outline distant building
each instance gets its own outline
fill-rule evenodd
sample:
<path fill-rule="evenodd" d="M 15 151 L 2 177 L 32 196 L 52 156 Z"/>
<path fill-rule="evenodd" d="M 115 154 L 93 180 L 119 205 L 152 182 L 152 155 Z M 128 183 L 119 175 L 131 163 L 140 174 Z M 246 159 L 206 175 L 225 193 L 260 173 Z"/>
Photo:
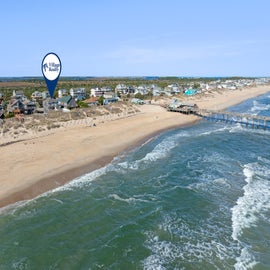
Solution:
<path fill-rule="evenodd" d="M 112 91 L 111 87 L 101 87 L 103 88 L 95 87 L 97 88 L 92 88 L 91 91 L 90 95 L 93 97 L 98 97 L 106 95 L 110 95 L 110 98 L 114 93 Z"/>
<path fill-rule="evenodd" d="M 104 98 L 103 103 L 103 105 L 106 105 L 117 102 L 118 100 L 118 98 L 116 97 L 107 97 L 109 98 Z"/>
<path fill-rule="evenodd" d="M 135 87 L 135 92 L 133 93 L 137 94 L 146 95 L 149 93 L 150 89 L 150 88 L 144 85 L 142 85 L 138 86 L 136 89 Z"/>
<path fill-rule="evenodd" d="M 66 108 L 71 109 L 77 107 L 76 100 L 75 102 L 75 98 L 70 95 L 66 96 L 63 96 L 65 97 L 59 98 L 57 99 L 58 105 L 58 107 L 62 108 Z"/>
<path fill-rule="evenodd" d="M 23 102 L 24 106 L 23 113 L 26 114 L 31 114 L 35 112 L 36 112 L 36 102 L 32 101 L 25 101 Z"/>
<path fill-rule="evenodd" d="M 46 98 L 48 99 L 43 100 L 43 103 L 44 113 L 48 113 L 51 110 L 57 110 L 59 107 L 58 101 L 56 99 L 50 98 Z"/>
<path fill-rule="evenodd" d="M 13 93 L 12 98 L 15 99 L 22 101 L 27 100 L 27 97 L 25 96 L 23 91 L 19 90 L 13 90 Z"/>
<path fill-rule="evenodd" d="M 115 92 L 116 94 L 119 93 L 122 95 L 133 94 L 135 93 L 136 89 L 134 86 L 130 86 L 123 84 L 118 84 L 115 88 Z"/>
<path fill-rule="evenodd" d="M 51 98 L 50 97 L 50 95 L 48 91 L 43 91 L 42 94 L 43 99 Z"/>
<path fill-rule="evenodd" d="M 84 102 L 88 104 L 88 106 L 98 105 L 99 101 L 98 103 L 98 97 L 92 97 L 94 96 L 90 97 L 89 99 L 84 100 Z"/>
<path fill-rule="evenodd" d="M 70 95 L 74 98 L 75 98 L 76 101 L 80 100 L 84 100 L 86 97 L 86 92 L 85 88 L 71 88 L 70 91 Z"/>
<path fill-rule="evenodd" d="M 58 92 L 58 97 L 61 98 L 68 95 L 68 90 L 66 89 L 59 89 Z"/>
<path fill-rule="evenodd" d="M 115 88 L 115 92 L 118 92 L 122 94 L 127 94 L 129 89 L 129 87 L 127 85 L 123 84 L 118 84 Z"/>
<path fill-rule="evenodd" d="M 18 98 L 14 97 L 10 99 L 9 102 L 7 106 L 7 112 L 9 113 L 13 113 L 15 111 L 20 111 L 22 113 L 24 110 L 24 106 L 23 101 Z"/>
<path fill-rule="evenodd" d="M 43 99 L 43 95 L 42 92 L 38 91 L 34 91 L 31 96 L 31 99 L 34 101 L 36 101 L 40 99 Z"/>
<path fill-rule="evenodd" d="M 0 119 L 3 119 L 4 117 L 4 96 L 1 92 L 0 94 Z"/>
<path fill-rule="evenodd" d="M 91 97 L 98 97 L 103 96 L 104 93 L 101 88 L 97 87 L 96 88 L 92 88 L 90 94 Z"/>

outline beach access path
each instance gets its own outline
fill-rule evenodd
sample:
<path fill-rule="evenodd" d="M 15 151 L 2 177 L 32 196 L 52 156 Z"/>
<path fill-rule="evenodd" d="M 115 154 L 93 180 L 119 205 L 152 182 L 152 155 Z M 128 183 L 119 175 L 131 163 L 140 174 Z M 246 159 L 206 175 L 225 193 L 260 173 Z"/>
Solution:
<path fill-rule="evenodd" d="M 79 176 L 99 168 L 111 162 L 114 157 L 139 145 L 159 133 L 163 131 L 178 127 L 190 125 L 198 121 L 198 117 L 191 115 L 184 115 L 177 113 L 168 112 L 163 107 L 152 105 L 143 105 L 140 112 L 134 115 L 116 120 L 100 123 L 96 126 L 86 126 L 74 127 L 64 130 L 60 130 L 46 136 L 29 139 L 0 147 L 1 151 L 0 160 L 0 207 L 19 201 L 33 198 L 40 194 L 60 186 Z M 220 110 L 237 104 L 247 99 L 255 97 L 270 91 L 269 85 L 239 90 L 227 90 L 198 97 L 191 97 L 186 100 L 197 104 L 200 108 Z"/>

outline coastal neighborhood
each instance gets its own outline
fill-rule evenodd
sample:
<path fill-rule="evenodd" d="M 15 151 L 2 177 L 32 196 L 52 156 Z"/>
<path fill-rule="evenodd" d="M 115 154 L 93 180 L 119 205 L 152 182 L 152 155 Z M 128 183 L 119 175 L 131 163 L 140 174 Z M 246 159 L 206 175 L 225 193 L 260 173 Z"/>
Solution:
<path fill-rule="evenodd" d="M 32 92 L 30 96 L 26 96 L 23 90 L 13 90 L 11 95 L 0 91 L 0 120 L 9 117 L 27 115 L 37 113 L 47 113 L 52 110 L 61 111 L 66 112 L 75 108 L 83 107 L 85 108 L 100 105 L 106 105 L 124 100 L 136 104 L 144 104 L 146 100 L 150 101 L 154 98 L 163 97 L 185 96 L 204 95 L 210 94 L 214 91 L 229 90 L 234 90 L 268 84 L 270 82 L 270 78 L 254 78 L 249 79 L 219 79 L 210 81 L 206 83 L 197 81 L 184 84 L 172 83 L 162 87 L 154 83 L 149 84 L 145 83 L 137 85 L 117 84 L 114 88 L 109 86 L 100 86 L 89 89 L 81 87 L 67 89 L 62 87 L 56 91 L 54 98 L 50 98 L 48 91 L 40 91 L 36 90 Z"/>

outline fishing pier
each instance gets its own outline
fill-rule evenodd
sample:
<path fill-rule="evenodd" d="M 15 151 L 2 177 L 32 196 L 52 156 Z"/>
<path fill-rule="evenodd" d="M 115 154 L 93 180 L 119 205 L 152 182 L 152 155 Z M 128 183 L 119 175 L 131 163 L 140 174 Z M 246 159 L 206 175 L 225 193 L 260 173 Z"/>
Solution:
<path fill-rule="evenodd" d="M 248 128 L 268 130 L 270 131 L 270 117 L 254 115 L 246 114 L 242 113 L 214 110 L 201 109 L 195 104 L 179 103 L 177 104 L 175 103 L 168 106 L 167 109 L 168 111 L 177 112 L 185 114 L 192 114 L 200 117 L 208 121 L 217 122 L 222 122 L 230 124 L 239 124 L 244 127 Z"/>

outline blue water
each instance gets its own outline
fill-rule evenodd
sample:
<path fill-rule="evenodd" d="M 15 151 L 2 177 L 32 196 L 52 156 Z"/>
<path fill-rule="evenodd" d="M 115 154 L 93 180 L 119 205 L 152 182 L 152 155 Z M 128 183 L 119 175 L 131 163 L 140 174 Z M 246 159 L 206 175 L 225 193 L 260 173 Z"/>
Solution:
<path fill-rule="evenodd" d="M 80 177 L 68 184 L 33 200 L 0 209 L 0 269 L 167 269 L 270 269 L 270 131 L 247 129 L 238 125 L 228 125 L 203 121 L 191 127 L 178 129 L 161 134 L 132 151 L 115 158 L 112 163 L 105 167 Z M 270 98 L 268 94 L 229 109 L 235 111 L 270 116 Z"/>

